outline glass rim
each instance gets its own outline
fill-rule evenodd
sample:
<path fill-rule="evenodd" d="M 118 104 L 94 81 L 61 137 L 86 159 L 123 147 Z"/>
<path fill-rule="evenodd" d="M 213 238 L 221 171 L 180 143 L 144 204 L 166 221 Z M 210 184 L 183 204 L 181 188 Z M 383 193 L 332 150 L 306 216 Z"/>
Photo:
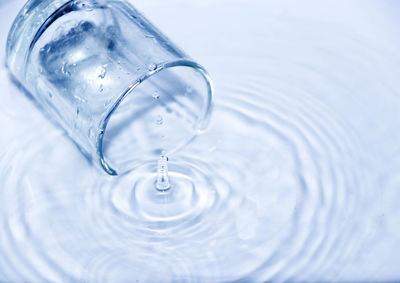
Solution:
<path fill-rule="evenodd" d="M 109 165 L 103 152 L 103 142 L 104 136 L 107 130 L 108 123 L 114 113 L 128 96 L 133 93 L 136 88 L 145 81 L 150 78 L 161 72 L 161 71 L 177 67 L 186 67 L 191 68 L 201 74 L 207 86 L 207 102 L 204 113 L 202 115 L 197 131 L 197 133 L 201 132 L 207 124 L 212 108 L 212 99 L 214 91 L 213 83 L 209 74 L 205 68 L 196 62 L 189 59 L 181 59 L 159 64 L 157 66 L 154 70 L 149 71 L 135 80 L 125 89 L 106 113 L 103 119 L 101 120 L 98 134 L 96 140 L 96 147 L 98 160 L 104 171 L 110 175 L 115 176 L 119 175 L 119 173 Z"/>

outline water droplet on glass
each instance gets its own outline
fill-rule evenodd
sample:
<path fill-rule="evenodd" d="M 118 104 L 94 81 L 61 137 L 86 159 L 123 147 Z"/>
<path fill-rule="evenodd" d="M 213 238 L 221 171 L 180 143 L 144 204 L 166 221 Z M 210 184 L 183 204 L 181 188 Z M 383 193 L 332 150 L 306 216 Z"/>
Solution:
<path fill-rule="evenodd" d="M 209 152 L 213 152 L 217 150 L 217 147 L 215 146 L 212 147 L 208 149 Z"/>
<path fill-rule="evenodd" d="M 155 122 L 156 122 L 157 125 L 162 125 L 164 122 L 164 120 L 162 116 L 160 115 L 158 115 Z"/>
<path fill-rule="evenodd" d="M 104 106 L 107 107 L 112 103 L 112 100 L 110 99 L 106 101 L 105 100 Z"/>
<path fill-rule="evenodd" d="M 88 101 L 84 98 L 81 97 L 77 95 L 74 95 L 74 97 L 77 101 L 79 103 L 87 103 Z"/>
<path fill-rule="evenodd" d="M 88 7 L 85 3 L 79 3 L 78 1 L 77 5 L 80 9 L 88 11 L 92 11 L 93 9 L 93 7 L 89 5 Z"/>
<path fill-rule="evenodd" d="M 40 53 L 49 53 L 51 50 L 51 46 L 48 44 L 46 45 L 42 48 L 40 49 Z"/>
<path fill-rule="evenodd" d="M 61 72 L 68 77 L 72 76 L 71 75 L 71 73 L 67 70 L 67 66 L 66 63 L 64 63 L 61 69 Z"/>
<path fill-rule="evenodd" d="M 104 79 L 107 73 L 106 65 L 103 65 L 101 68 L 100 73 L 98 77 L 102 79 Z"/>
<path fill-rule="evenodd" d="M 149 71 L 153 71 L 157 69 L 157 65 L 153 63 L 148 66 Z"/>
<path fill-rule="evenodd" d="M 55 41 L 59 39 L 62 35 L 64 32 L 64 27 L 65 26 L 61 25 L 53 32 L 52 36 L 52 40 Z"/>
<path fill-rule="evenodd" d="M 94 131 L 92 127 L 90 127 L 88 132 L 88 136 L 89 138 L 93 138 L 94 136 Z"/>
<path fill-rule="evenodd" d="M 159 95 L 158 91 L 155 91 L 152 96 L 154 99 L 159 99 L 160 97 L 160 93 Z"/>

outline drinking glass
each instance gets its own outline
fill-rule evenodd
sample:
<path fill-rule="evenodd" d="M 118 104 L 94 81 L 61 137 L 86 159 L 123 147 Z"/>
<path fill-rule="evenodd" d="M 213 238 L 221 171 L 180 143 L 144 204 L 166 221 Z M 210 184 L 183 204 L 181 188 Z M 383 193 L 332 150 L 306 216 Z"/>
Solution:
<path fill-rule="evenodd" d="M 212 96 L 212 83 L 206 70 L 193 60 L 174 44 L 133 7 L 128 2 L 116 0 L 83 0 L 79 1 L 57 0 L 29 0 L 15 20 L 9 34 L 7 45 L 7 65 L 12 75 L 34 98 L 46 114 L 54 121 L 62 126 L 83 152 L 97 163 L 110 175 L 118 175 L 133 169 L 147 160 L 156 159 L 162 154 L 171 154 L 191 140 L 205 127 L 210 113 Z"/>

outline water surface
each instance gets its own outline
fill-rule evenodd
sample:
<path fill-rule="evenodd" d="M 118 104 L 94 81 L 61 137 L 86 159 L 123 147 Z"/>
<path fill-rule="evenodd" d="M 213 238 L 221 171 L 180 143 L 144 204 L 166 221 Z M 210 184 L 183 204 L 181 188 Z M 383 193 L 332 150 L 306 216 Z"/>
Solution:
<path fill-rule="evenodd" d="M 388 22 L 379 22 L 384 31 L 379 38 L 360 13 L 340 23 L 332 18 L 321 19 L 321 7 L 310 6 L 307 13 L 295 12 L 296 8 L 286 4 L 234 1 L 228 8 L 225 3 L 200 2 L 189 5 L 177 0 L 165 5 L 151 1 L 137 4 L 157 23 L 210 70 L 216 86 L 214 112 L 208 129 L 183 150 L 170 157 L 171 190 L 165 194 L 154 189 L 157 160 L 144 164 L 134 171 L 119 178 L 108 177 L 90 164 L 63 131 L 48 121 L 29 99 L 11 82 L 5 68 L 1 68 L 0 142 L 0 281 L 20 281 L 201 282 L 262 282 L 317 282 L 386 281 L 399 279 L 400 222 L 399 200 L 400 134 L 399 58 L 395 48 L 397 39 L 391 40 Z M 1 9 L 3 15 L 18 5 L 5 4 Z M 365 31 L 356 26 L 357 21 L 365 22 Z M 10 23 L 6 23 L 1 34 L 3 40 Z M 347 15 L 338 8 L 334 16 Z M 181 15 L 175 22 L 167 16 Z M 207 12 L 207 22 L 200 21 Z M 376 17 L 384 12 L 376 10 Z"/>

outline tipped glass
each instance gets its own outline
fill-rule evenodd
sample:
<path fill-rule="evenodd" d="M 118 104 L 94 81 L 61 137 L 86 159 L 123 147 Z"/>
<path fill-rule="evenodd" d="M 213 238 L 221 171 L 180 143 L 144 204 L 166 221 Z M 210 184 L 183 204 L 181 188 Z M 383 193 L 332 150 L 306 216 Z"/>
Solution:
<path fill-rule="evenodd" d="M 210 112 L 212 96 L 212 83 L 206 70 L 194 61 L 167 38 L 134 8 L 126 1 L 105 1 L 31 0 L 26 4 L 17 17 L 10 31 L 7 44 L 7 64 L 12 74 L 35 99 L 44 111 L 66 130 L 69 135 L 88 156 L 95 160 L 109 175 L 118 175 L 133 169 L 147 160 L 157 160 L 160 155 L 169 155 L 186 144 L 206 126 Z"/>

